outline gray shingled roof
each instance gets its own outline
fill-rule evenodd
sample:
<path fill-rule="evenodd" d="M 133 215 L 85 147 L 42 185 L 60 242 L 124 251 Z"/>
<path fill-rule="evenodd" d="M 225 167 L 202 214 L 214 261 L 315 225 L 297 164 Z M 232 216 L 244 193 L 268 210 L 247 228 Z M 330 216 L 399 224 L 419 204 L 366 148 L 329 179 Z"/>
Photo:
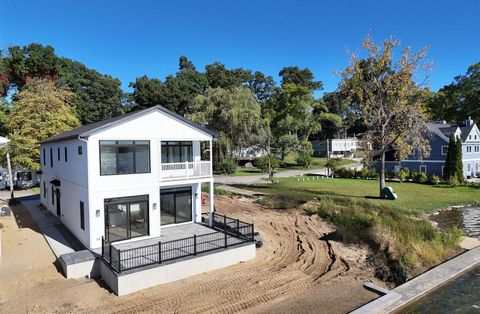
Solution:
<path fill-rule="evenodd" d="M 472 126 L 461 125 L 441 124 L 435 123 L 430 124 L 430 126 L 437 129 L 448 138 L 452 132 L 455 132 L 459 127 L 461 131 L 461 136 L 462 142 L 465 142 L 468 136 L 472 130 L 475 124 L 470 125 Z"/>
<path fill-rule="evenodd" d="M 77 137 L 87 138 L 94 133 L 112 126 L 124 121 L 127 121 L 136 117 L 152 111 L 159 110 L 201 131 L 211 135 L 216 138 L 218 134 L 183 117 L 159 105 L 149 108 L 129 113 L 105 120 L 78 127 L 54 136 L 38 143 L 43 144 L 57 142 L 79 138 Z"/>

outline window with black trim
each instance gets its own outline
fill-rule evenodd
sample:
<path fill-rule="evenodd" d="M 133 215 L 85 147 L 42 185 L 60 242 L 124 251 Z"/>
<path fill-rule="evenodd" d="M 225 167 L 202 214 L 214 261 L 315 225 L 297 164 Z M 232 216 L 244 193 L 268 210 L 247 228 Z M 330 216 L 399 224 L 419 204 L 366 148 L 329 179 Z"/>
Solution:
<path fill-rule="evenodd" d="M 64 147 L 64 157 L 66 159 L 64 159 L 66 163 L 68 160 L 68 154 L 67 147 Z"/>
<path fill-rule="evenodd" d="M 57 160 L 60 161 L 60 147 L 57 147 Z"/>
<path fill-rule="evenodd" d="M 191 141 L 162 141 L 161 146 L 161 155 L 162 163 L 169 163 L 186 162 L 186 161 L 193 162 L 193 146 Z"/>
<path fill-rule="evenodd" d="M 83 147 L 82 146 L 78 146 L 78 155 L 82 155 L 83 153 Z"/>
<path fill-rule="evenodd" d="M 47 191 L 46 184 L 47 183 L 43 182 L 43 196 L 45 200 L 47 197 Z"/>
<path fill-rule="evenodd" d="M 448 153 L 448 146 L 444 145 L 441 147 L 442 152 L 441 150 L 442 155 L 447 155 Z"/>
<path fill-rule="evenodd" d="M 51 190 L 51 197 L 52 205 L 54 205 L 54 193 L 55 195 L 54 191 L 54 187 L 52 185 Z"/>
<path fill-rule="evenodd" d="M 82 230 L 85 230 L 85 224 L 84 209 L 84 205 L 83 201 L 80 201 L 80 226 Z"/>
<path fill-rule="evenodd" d="M 44 147 L 43 150 L 43 165 L 46 165 L 46 152 Z"/>
<path fill-rule="evenodd" d="M 50 148 L 50 164 L 52 168 L 53 166 L 53 150 L 54 149 Z"/>
<path fill-rule="evenodd" d="M 107 175 L 131 174 L 146 173 L 150 173 L 150 141 L 146 140 L 134 141 L 112 141 L 102 140 L 100 143 L 100 175 Z"/>

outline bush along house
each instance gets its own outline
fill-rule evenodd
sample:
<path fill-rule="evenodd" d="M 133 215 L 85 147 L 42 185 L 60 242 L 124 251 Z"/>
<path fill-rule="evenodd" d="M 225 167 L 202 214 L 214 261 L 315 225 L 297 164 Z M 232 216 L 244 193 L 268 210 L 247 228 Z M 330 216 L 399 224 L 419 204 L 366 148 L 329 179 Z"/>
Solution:
<path fill-rule="evenodd" d="M 480 177 L 480 132 L 475 122 L 469 118 L 464 123 L 459 125 L 449 124 L 445 122 L 433 122 L 426 125 L 430 133 L 425 135 L 428 139 L 430 146 L 430 156 L 422 159 L 418 158 L 415 154 L 407 157 L 405 160 L 395 161 L 393 150 L 386 155 L 386 170 L 392 172 L 398 172 L 401 168 L 406 168 L 413 172 L 422 172 L 428 175 L 435 175 L 442 178 L 444 174 L 444 170 L 448 149 L 449 137 L 452 132 L 456 138 L 460 138 L 462 142 L 462 157 L 464 178 L 469 178 Z"/>
<path fill-rule="evenodd" d="M 100 276 L 118 296 L 159 284 L 168 282 L 251 259 L 255 256 L 254 225 L 214 213 L 214 185 L 212 173 L 212 142 L 217 134 L 160 106 L 150 108 L 77 128 L 50 138 L 41 142 L 41 181 L 40 186 L 41 204 L 60 219 L 63 225 L 82 243 L 86 250 L 59 257 L 67 277 Z M 202 186 L 209 192 L 208 206 L 202 214 Z"/>

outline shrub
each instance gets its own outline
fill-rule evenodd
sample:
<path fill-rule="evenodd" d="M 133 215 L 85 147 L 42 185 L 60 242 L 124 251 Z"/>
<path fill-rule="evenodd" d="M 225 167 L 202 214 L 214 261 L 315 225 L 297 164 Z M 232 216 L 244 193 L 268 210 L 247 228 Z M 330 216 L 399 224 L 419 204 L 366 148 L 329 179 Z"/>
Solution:
<path fill-rule="evenodd" d="M 396 177 L 397 175 L 397 178 L 401 181 L 399 182 L 403 182 L 409 177 L 410 173 L 409 175 L 409 170 L 407 168 L 403 168 L 397 173 Z"/>
<path fill-rule="evenodd" d="M 308 168 L 311 166 L 312 160 L 311 154 L 307 152 L 301 152 L 296 159 L 297 165 L 301 166 L 302 167 Z"/>
<path fill-rule="evenodd" d="M 427 181 L 429 184 L 436 185 L 440 183 L 440 178 L 437 176 L 433 174 L 429 175 L 431 176 L 428 176 L 428 180 Z"/>
<path fill-rule="evenodd" d="M 236 162 L 234 160 L 230 159 L 229 160 L 225 160 L 224 162 L 216 164 L 215 169 L 215 173 L 220 174 L 231 175 L 235 173 L 237 166 Z"/>
<path fill-rule="evenodd" d="M 416 173 L 413 179 L 414 182 L 419 183 L 426 183 L 428 180 L 428 178 L 426 174 L 422 172 L 420 173 Z"/>
<path fill-rule="evenodd" d="M 370 169 L 368 173 L 368 178 L 373 179 L 374 179 L 378 178 L 378 174 L 374 169 Z"/>
<path fill-rule="evenodd" d="M 255 160 L 255 166 L 261 170 L 265 173 L 268 173 L 268 168 L 269 160 L 268 156 L 264 156 L 259 158 Z M 272 170 L 274 170 L 279 167 L 280 163 L 280 161 L 278 158 L 274 157 L 272 157 L 270 163 L 271 161 L 271 166 Z"/>
<path fill-rule="evenodd" d="M 327 162 L 325 166 L 334 170 L 338 170 L 341 164 L 341 159 L 339 158 L 330 158 Z"/>
<path fill-rule="evenodd" d="M 369 174 L 369 170 L 368 169 L 364 167 L 364 169 L 363 167 L 360 171 L 360 177 L 363 179 L 367 179 Z"/>

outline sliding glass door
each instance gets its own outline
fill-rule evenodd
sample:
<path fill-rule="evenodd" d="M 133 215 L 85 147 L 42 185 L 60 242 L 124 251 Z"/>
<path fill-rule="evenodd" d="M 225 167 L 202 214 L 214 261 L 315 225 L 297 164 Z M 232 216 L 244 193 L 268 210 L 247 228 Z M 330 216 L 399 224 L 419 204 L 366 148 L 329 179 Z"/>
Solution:
<path fill-rule="evenodd" d="M 149 202 L 147 194 L 142 196 L 127 197 L 117 198 L 105 199 L 105 236 L 107 240 L 111 242 L 124 240 L 141 236 L 149 235 L 148 210 Z"/>
<path fill-rule="evenodd" d="M 186 222 L 192 221 L 192 192 L 191 187 L 182 188 L 160 189 L 160 194 L 161 225 L 165 225 Z"/>

